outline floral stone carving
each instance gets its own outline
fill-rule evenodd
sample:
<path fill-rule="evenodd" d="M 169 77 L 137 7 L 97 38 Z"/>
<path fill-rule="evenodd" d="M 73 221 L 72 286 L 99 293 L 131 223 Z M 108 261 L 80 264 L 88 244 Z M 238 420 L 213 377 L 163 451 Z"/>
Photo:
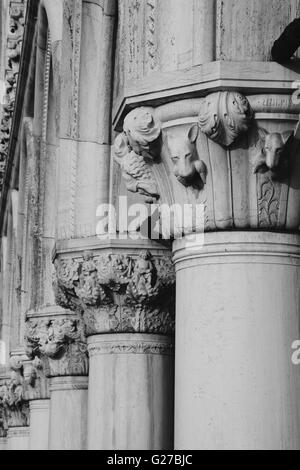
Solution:
<path fill-rule="evenodd" d="M 241 133 L 247 132 L 251 125 L 253 117 L 253 112 L 249 103 L 246 97 L 237 92 L 231 92 L 225 91 L 211 94 L 202 99 L 199 115 L 198 123 L 201 131 L 207 135 L 212 140 L 226 147 L 230 147 Z"/>
<path fill-rule="evenodd" d="M 26 327 L 26 334 L 25 336 L 27 348 L 27 355 L 31 358 L 37 357 L 42 358 L 47 357 L 49 366 L 48 376 L 61 376 L 84 375 L 88 375 L 88 360 L 87 349 L 83 321 L 79 318 L 74 318 L 64 317 L 47 319 L 43 318 L 31 318 L 27 320 Z"/>
<path fill-rule="evenodd" d="M 147 197 L 147 201 L 150 202 L 159 198 L 159 194 L 157 185 L 152 168 L 153 163 L 159 156 L 161 129 L 160 123 L 156 121 L 153 115 L 152 108 L 143 107 L 134 110 L 127 115 L 124 121 L 123 132 L 116 138 L 114 148 L 114 157 L 116 162 L 120 165 L 128 190 L 132 192 L 137 192 Z"/>
<path fill-rule="evenodd" d="M 25 4 L 24 0 L 17 2 L 10 2 L 9 15 L 9 22 L 6 49 L 6 56 L 7 60 L 5 72 L 5 92 L 0 127 L 0 193 L 1 193 L 6 166 L 7 156 L 11 130 L 18 76 L 24 30 L 25 14 Z"/>
<path fill-rule="evenodd" d="M 136 257 L 120 255 L 93 256 L 91 252 L 86 252 L 82 260 L 63 260 L 57 259 L 55 263 L 56 271 L 54 286 L 57 302 L 63 307 L 72 307 L 74 311 L 79 308 L 84 312 L 84 318 L 88 334 L 115 332 L 140 332 L 170 334 L 174 332 L 174 296 L 175 276 L 173 266 L 169 257 L 154 259 L 149 252 L 143 251 Z"/>
<path fill-rule="evenodd" d="M 5 427 L 23 427 L 29 425 L 29 404 L 25 394 L 25 386 L 23 372 L 23 366 L 21 362 L 15 359 L 11 359 L 11 370 L 10 379 L 5 382 L 0 388 L 0 409 L 2 409 L 2 419 Z"/>

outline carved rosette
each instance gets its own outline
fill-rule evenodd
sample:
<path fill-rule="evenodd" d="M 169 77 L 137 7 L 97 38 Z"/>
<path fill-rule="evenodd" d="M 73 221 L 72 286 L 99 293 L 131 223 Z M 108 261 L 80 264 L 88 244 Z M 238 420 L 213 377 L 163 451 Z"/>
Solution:
<path fill-rule="evenodd" d="M 81 318 L 68 315 L 60 315 L 60 316 L 48 318 L 43 317 L 39 318 L 28 318 L 26 325 L 26 333 L 25 337 L 27 348 L 27 355 L 31 358 L 40 358 L 44 361 L 44 367 L 46 370 L 46 375 L 50 377 L 88 375 L 88 359 L 84 325 Z"/>
<path fill-rule="evenodd" d="M 56 301 L 65 308 L 79 309 L 83 312 L 87 335 L 102 333 L 127 333 L 136 332 L 143 333 L 172 334 L 174 330 L 174 292 L 175 278 L 174 269 L 170 258 L 166 256 L 154 258 L 147 250 L 136 256 L 129 256 L 116 254 L 102 255 L 94 255 L 90 252 L 85 253 L 82 259 L 57 259 L 55 263 L 56 273 L 54 283 L 54 288 L 56 295 Z"/>
<path fill-rule="evenodd" d="M 23 366 L 22 362 L 16 359 L 12 359 L 10 367 L 11 367 L 10 376 L 7 380 L 3 381 L 0 386 L 0 428 L 2 428 L 2 434 L 5 434 L 7 429 L 13 427 L 22 427 L 29 426 L 29 405 L 25 390 L 25 381 L 23 372 Z"/>
<path fill-rule="evenodd" d="M 7 60 L 5 72 L 5 92 L 0 125 L 0 195 L 1 193 L 6 166 L 7 157 L 14 107 L 20 60 L 24 28 L 26 0 L 21 0 L 19 1 L 10 1 L 9 8 L 9 23 L 6 48 L 6 58 Z"/>

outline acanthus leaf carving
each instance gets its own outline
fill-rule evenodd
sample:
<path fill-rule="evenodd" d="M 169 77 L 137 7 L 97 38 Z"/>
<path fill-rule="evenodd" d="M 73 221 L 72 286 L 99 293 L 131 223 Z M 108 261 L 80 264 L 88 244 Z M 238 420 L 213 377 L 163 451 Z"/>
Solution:
<path fill-rule="evenodd" d="M 168 334 L 174 332 L 174 292 L 175 280 L 174 267 L 168 257 L 154 259 L 149 251 L 142 251 L 137 257 L 115 254 L 93 257 L 92 253 L 85 253 L 81 262 L 73 260 L 74 266 L 70 261 L 56 260 L 56 282 L 63 291 L 67 300 L 72 296 L 76 295 L 80 303 L 87 326 L 87 334 L 91 334 L 94 324 L 97 332 L 108 332 L 112 331 L 125 332 L 154 332 Z M 60 263 L 70 266 L 70 274 L 76 265 L 79 275 L 65 276 L 64 269 L 62 272 L 59 267 Z M 73 288 L 71 291 L 69 278 L 73 276 Z M 64 279 L 59 278 L 61 271 L 64 275 Z"/>
<path fill-rule="evenodd" d="M 4 427 L 24 427 L 29 425 L 29 405 L 25 390 L 25 381 L 23 373 L 23 365 L 21 361 L 15 358 L 11 358 L 10 369 L 10 378 L 5 381 L 0 387 L 0 410 L 2 407 L 2 416 Z"/>
<path fill-rule="evenodd" d="M 200 108 L 198 123 L 201 131 L 205 134 L 212 140 L 225 147 L 229 147 L 243 133 L 247 132 L 251 125 L 254 114 L 249 102 L 247 98 L 238 92 L 223 91 L 221 92 L 213 93 L 203 98 Z"/>

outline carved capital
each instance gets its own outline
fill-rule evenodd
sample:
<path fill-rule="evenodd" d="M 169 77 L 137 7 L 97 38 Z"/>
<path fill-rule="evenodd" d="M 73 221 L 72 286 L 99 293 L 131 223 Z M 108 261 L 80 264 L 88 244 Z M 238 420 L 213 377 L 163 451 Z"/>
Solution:
<path fill-rule="evenodd" d="M 25 391 L 25 382 L 22 362 L 12 357 L 10 368 L 10 377 L 0 385 L 0 415 L 2 415 L 2 428 L 4 432 L 9 427 L 23 427 L 29 425 L 29 405 Z"/>
<path fill-rule="evenodd" d="M 168 231 L 159 230 L 162 238 L 175 238 L 192 234 L 220 230 L 276 230 L 299 231 L 300 221 L 299 201 L 300 175 L 299 152 L 299 104 L 294 104 L 291 96 L 276 94 L 271 95 L 263 94 L 243 96 L 240 92 L 229 90 L 209 94 L 204 98 L 196 98 L 164 104 L 153 109 L 153 114 L 160 123 L 162 128 L 160 157 L 155 160 L 154 166 L 156 181 L 160 191 L 160 198 L 157 203 L 161 226 L 174 206 L 179 207 L 177 223 Z M 117 201 L 119 196 L 124 196 L 124 187 L 115 185 L 114 189 L 113 200 Z M 188 212 L 188 207 L 192 207 L 194 219 L 186 225 L 183 220 Z M 164 207 L 170 211 L 165 216 Z M 201 215 L 197 218 L 196 208 Z"/>
<path fill-rule="evenodd" d="M 86 341 L 84 330 L 84 326 L 81 318 L 68 315 L 51 318 L 29 318 L 26 323 L 26 336 L 27 352 L 28 356 L 32 358 L 36 357 L 46 359 L 48 364 L 46 370 L 46 374 L 51 377 L 61 376 L 84 375 L 88 375 L 88 361 Z"/>
<path fill-rule="evenodd" d="M 55 296 L 58 302 L 63 298 L 62 306 L 70 305 L 77 309 L 79 304 L 84 313 L 87 334 L 115 332 L 142 332 L 168 334 L 172 334 L 174 330 L 174 294 L 175 278 L 174 269 L 170 258 L 166 256 L 154 258 L 149 251 L 142 251 L 139 255 L 133 256 L 114 254 L 94 256 L 92 252 L 86 252 L 82 259 L 57 259 L 55 263 L 56 271 L 56 276 L 54 284 L 55 291 L 60 293 Z"/>

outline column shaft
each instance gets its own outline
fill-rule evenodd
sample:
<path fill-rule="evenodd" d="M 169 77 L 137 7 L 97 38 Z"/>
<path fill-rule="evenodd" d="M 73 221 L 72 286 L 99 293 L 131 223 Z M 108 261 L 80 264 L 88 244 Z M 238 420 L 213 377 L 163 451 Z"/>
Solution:
<path fill-rule="evenodd" d="M 14 427 L 8 429 L 7 444 L 8 450 L 12 451 L 17 450 L 29 450 L 29 427 Z"/>
<path fill-rule="evenodd" d="M 49 432 L 49 412 L 50 402 L 49 398 L 44 400 L 34 400 L 30 402 L 30 450 L 48 450 Z"/>
<path fill-rule="evenodd" d="M 173 365 L 172 340 L 166 337 L 156 335 L 136 334 L 114 334 L 112 335 L 98 335 L 90 337 L 88 341 L 90 357 L 88 430 L 88 449 L 93 450 L 97 449 L 104 450 L 120 449 L 127 450 L 156 450 L 173 448 Z"/>
<path fill-rule="evenodd" d="M 50 418 L 49 441 L 49 450 L 84 450 L 86 447 L 86 431 L 87 409 L 87 390 L 88 386 L 87 377 L 77 376 L 70 376 L 66 377 L 56 377 L 50 379 Z"/>
<path fill-rule="evenodd" d="M 292 343 L 299 338 L 300 237 L 295 235 L 261 232 L 220 232 L 206 234 L 204 246 L 195 251 L 182 248 L 182 242 L 175 242 L 174 250 L 177 275 L 175 424 L 175 445 L 177 449 L 300 449 L 300 443 L 300 367 L 292 364 Z"/>

